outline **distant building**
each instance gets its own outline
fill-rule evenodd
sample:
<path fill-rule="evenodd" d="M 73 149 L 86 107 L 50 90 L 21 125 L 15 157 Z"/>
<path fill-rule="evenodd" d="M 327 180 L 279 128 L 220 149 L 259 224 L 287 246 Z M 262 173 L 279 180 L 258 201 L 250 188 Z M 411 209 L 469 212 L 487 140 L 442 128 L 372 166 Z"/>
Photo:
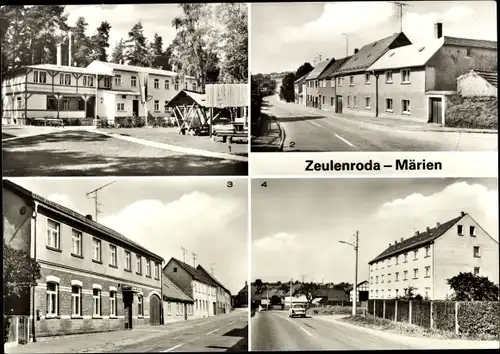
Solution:
<path fill-rule="evenodd" d="M 163 312 L 164 323 L 178 322 L 188 320 L 194 318 L 194 299 L 185 293 L 167 276 L 163 273 L 162 282 Z"/>
<path fill-rule="evenodd" d="M 218 281 L 213 274 L 211 274 L 207 271 L 199 264 L 196 269 L 203 273 L 211 279 L 217 284 L 216 297 L 216 304 L 217 302 L 216 310 L 216 314 L 221 314 L 228 313 L 232 310 L 231 299 L 231 292 Z"/>
<path fill-rule="evenodd" d="M 336 103 L 336 84 L 335 75 L 345 62 L 346 63 L 351 57 L 346 57 L 337 60 L 324 71 L 318 78 L 320 82 L 318 92 L 319 90 L 319 96 L 321 96 L 321 109 L 329 111 L 335 111 Z M 341 101 L 340 106 L 341 108 Z"/>
<path fill-rule="evenodd" d="M 309 73 L 303 76 L 295 81 L 294 83 L 295 103 L 300 104 L 304 104 L 305 84 L 307 77 Z"/>
<path fill-rule="evenodd" d="M 365 280 L 357 284 L 357 301 L 360 302 L 367 301 L 369 298 L 369 282 Z M 350 288 L 346 289 L 346 293 L 347 292 L 349 297 L 349 301 L 352 302 L 353 300 L 353 287 L 351 286 Z"/>
<path fill-rule="evenodd" d="M 245 285 L 242 287 L 238 293 L 232 297 L 233 303 L 233 307 L 237 308 L 238 307 L 248 307 L 248 295 L 249 287 L 247 281 L 245 281 Z"/>
<path fill-rule="evenodd" d="M 498 72 L 490 72 L 470 70 L 471 71 L 457 78 L 457 91 L 461 96 L 466 97 L 472 97 L 476 96 L 483 97 L 497 97 L 498 91 L 497 81 L 498 77 Z"/>
<path fill-rule="evenodd" d="M 320 97 L 319 92 L 320 83 L 318 79 L 321 74 L 331 65 L 335 62 L 334 58 L 329 58 L 317 64 L 315 68 L 309 73 L 305 80 L 306 84 L 306 105 L 312 107 L 321 108 L 321 104 L 322 100 Z"/>
<path fill-rule="evenodd" d="M 369 262 L 369 272 L 370 276 L 369 299 L 390 299 L 402 296 L 410 286 L 414 288 L 414 294 L 433 300 L 439 300 L 446 299 L 451 292 L 446 280 L 463 272 L 467 272 L 486 277 L 495 284 L 499 284 L 499 244 L 468 214 L 461 211 L 460 215 L 442 224 L 438 222 L 434 228 L 428 227 L 425 232 L 416 232 L 412 238 L 397 240 L 375 258 Z"/>

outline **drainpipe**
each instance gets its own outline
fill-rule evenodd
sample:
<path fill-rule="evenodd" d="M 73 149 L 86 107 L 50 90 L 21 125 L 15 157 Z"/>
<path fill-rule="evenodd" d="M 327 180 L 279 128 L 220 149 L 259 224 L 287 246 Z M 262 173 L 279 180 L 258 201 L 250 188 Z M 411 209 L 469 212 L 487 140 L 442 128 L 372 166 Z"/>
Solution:
<path fill-rule="evenodd" d="M 373 70 L 373 74 L 375 77 L 375 117 L 378 117 L 379 108 L 378 93 L 379 77 L 378 73 L 377 75 Z"/>
<path fill-rule="evenodd" d="M 33 210 L 32 220 L 34 221 L 33 226 L 33 231 L 32 235 L 33 239 L 33 258 L 36 263 L 36 243 L 37 221 L 37 216 L 38 202 L 34 201 L 34 212 Z M 36 286 L 37 285 L 33 286 L 32 297 L 32 307 L 33 311 L 32 316 L 32 324 L 33 342 L 36 342 L 36 324 L 35 326 L 36 321 L 35 316 L 36 316 L 35 295 L 36 290 Z"/>

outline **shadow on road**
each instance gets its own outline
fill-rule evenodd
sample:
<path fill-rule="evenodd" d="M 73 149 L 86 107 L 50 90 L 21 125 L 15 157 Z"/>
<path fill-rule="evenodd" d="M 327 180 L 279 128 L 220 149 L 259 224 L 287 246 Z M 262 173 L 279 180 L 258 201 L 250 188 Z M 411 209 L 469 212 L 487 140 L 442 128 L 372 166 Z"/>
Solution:
<path fill-rule="evenodd" d="M 2 132 L 2 139 L 5 139 L 15 137 L 15 135 L 10 134 Z"/>
<path fill-rule="evenodd" d="M 286 116 L 281 117 L 277 116 L 275 117 L 277 121 L 285 123 L 290 122 L 294 122 L 312 120 L 327 118 L 324 116 L 294 116 L 290 117 Z"/>
<path fill-rule="evenodd" d="M 229 352 L 239 352 L 248 351 L 248 325 L 241 328 L 235 328 L 223 334 L 223 336 L 238 337 L 242 338 L 236 342 L 233 346 L 229 347 L 214 345 L 210 345 L 205 348 L 218 349 L 225 349 Z"/>

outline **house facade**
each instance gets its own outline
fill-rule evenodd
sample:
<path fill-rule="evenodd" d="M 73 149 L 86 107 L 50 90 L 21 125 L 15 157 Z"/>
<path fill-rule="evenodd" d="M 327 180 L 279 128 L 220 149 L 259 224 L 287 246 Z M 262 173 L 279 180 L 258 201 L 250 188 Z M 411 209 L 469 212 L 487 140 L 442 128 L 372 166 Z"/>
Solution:
<path fill-rule="evenodd" d="M 425 232 L 416 232 L 415 236 L 395 242 L 369 263 L 369 273 L 370 277 L 369 294 L 369 299 L 391 299 L 404 295 L 407 288 L 412 287 L 414 294 L 433 300 L 443 300 L 452 294 L 446 280 L 462 272 L 467 272 L 486 277 L 497 285 L 499 281 L 499 251 L 498 242 L 494 239 L 468 214 L 462 212 L 459 216 L 442 224 L 438 222 L 434 228 L 428 227 Z"/>
<path fill-rule="evenodd" d="M 363 302 L 368 300 L 369 296 L 369 282 L 366 280 L 357 284 L 357 301 L 359 302 Z M 349 301 L 352 302 L 354 293 L 353 291 L 353 287 L 350 287 L 350 288 L 346 290 L 348 294 L 349 298 Z"/>
<path fill-rule="evenodd" d="M 303 76 L 295 81 L 294 83 L 295 103 L 298 104 L 304 104 L 304 85 L 306 81 L 306 79 L 309 74 L 309 73 Z"/>
<path fill-rule="evenodd" d="M 194 299 L 184 292 L 176 285 L 172 279 L 163 274 L 162 281 L 163 312 L 164 324 L 168 323 L 184 321 L 194 318 Z"/>
<path fill-rule="evenodd" d="M 305 90 L 306 98 L 306 106 L 321 108 L 321 104 L 322 100 L 319 93 L 320 82 L 318 79 L 321 74 L 335 61 L 332 57 L 323 61 L 317 64 L 315 68 L 309 73 L 305 80 L 306 86 L 306 92 Z"/>
<path fill-rule="evenodd" d="M 336 104 L 335 100 L 336 94 L 336 85 L 335 74 L 350 57 L 345 57 L 337 60 L 318 77 L 320 82 L 319 89 L 319 96 L 321 96 L 321 110 L 331 111 L 335 112 L 335 108 Z M 341 85 L 343 81 L 339 80 L 339 84 Z"/>
<path fill-rule="evenodd" d="M 183 262 L 175 258 L 171 258 L 164 268 L 163 273 L 171 279 L 182 291 L 190 296 L 194 301 L 193 318 L 201 318 L 213 316 L 217 314 L 217 307 L 216 296 L 217 284 L 194 267 Z"/>
<path fill-rule="evenodd" d="M 145 325 L 161 325 L 161 270 L 162 258 L 116 232 L 92 220 L 90 216 L 84 216 L 27 190 L 7 180 L 3 180 L 4 210 L 9 210 L 4 215 L 4 239 L 15 248 L 26 250 L 41 266 L 41 277 L 30 291 L 30 296 L 24 299 L 24 315 L 29 315 L 33 321 L 30 325 L 30 340 L 37 337 L 127 329 Z"/>
<path fill-rule="evenodd" d="M 228 313 L 232 310 L 231 300 L 231 295 L 230 291 L 226 288 L 216 279 L 214 275 L 210 273 L 199 264 L 196 269 L 201 272 L 207 277 L 217 284 L 216 295 L 216 315 Z"/>
<path fill-rule="evenodd" d="M 496 70 L 497 62 L 497 42 L 442 36 L 442 24 L 436 24 L 436 39 L 424 45 L 416 44 L 396 48 L 388 51 L 366 71 L 375 75 L 377 100 L 375 112 L 369 113 L 382 117 L 411 118 L 426 122 L 444 124 L 448 97 L 457 92 L 457 79 L 472 69 L 483 70 L 489 72 Z"/>
<path fill-rule="evenodd" d="M 248 307 L 249 288 L 248 283 L 249 282 L 245 281 L 245 284 L 240 290 L 237 294 L 232 297 L 232 305 L 234 308 L 239 307 Z"/>

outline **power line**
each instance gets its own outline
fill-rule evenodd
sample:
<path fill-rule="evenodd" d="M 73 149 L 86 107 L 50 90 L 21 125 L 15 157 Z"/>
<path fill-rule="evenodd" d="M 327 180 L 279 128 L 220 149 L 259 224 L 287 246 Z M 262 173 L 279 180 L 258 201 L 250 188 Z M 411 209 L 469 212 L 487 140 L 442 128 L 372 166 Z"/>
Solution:
<path fill-rule="evenodd" d="M 98 219 L 98 214 L 102 213 L 101 212 L 99 209 L 100 204 L 101 205 L 103 205 L 98 202 L 98 191 L 99 191 L 108 186 L 116 182 L 117 181 L 113 181 L 94 190 L 90 192 L 86 193 L 86 196 L 91 198 L 95 200 L 95 221 L 99 220 Z M 92 195 L 93 193 L 93 196 L 89 196 Z"/>

